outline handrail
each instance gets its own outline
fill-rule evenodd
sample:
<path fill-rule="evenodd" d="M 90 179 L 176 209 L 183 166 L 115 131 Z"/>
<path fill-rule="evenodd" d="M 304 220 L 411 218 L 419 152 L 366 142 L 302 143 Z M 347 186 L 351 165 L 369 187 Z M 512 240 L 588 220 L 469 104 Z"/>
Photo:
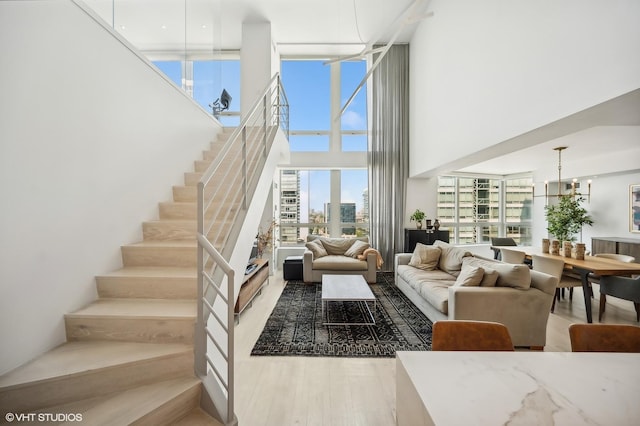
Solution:
<path fill-rule="evenodd" d="M 275 107 L 283 110 L 279 112 L 281 120 L 277 121 L 285 132 L 288 140 L 289 135 L 288 122 L 288 99 L 281 83 L 279 74 L 275 74 L 265 89 L 258 98 L 259 99 L 249 111 L 240 124 L 232 134 L 216 159 L 203 175 L 201 181 L 206 185 L 212 177 L 216 167 L 216 163 L 220 163 L 238 136 L 247 126 L 255 114 L 257 110 L 261 105 L 260 101 L 264 99 L 272 91 L 274 83 L 277 83 L 279 95 L 283 97 L 284 102 L 273 105 Z M 284 109 L 286 109 L 286 121 L 281 114 L 285 113 Z"/>
<path fill-rule="evenodd" d="M 210 389 L 209 370 L 213 372 L 212 376 L 226 394 L 226 418 L 221 420 L 228 425 L 237 424 L 234 409 L 234 342 L 235 272 L 228 261 L 232 248 L 225 243 L 235 238 L 245 217 L 277 129 L 281 126 L 288 139 L 288 101 L 280 80 L 280 75 L 276 74 L 236 129 L 218 152 L 198 184 L 197 206 L 198 278 L 198 301 L 195 337 L 195 372 L 202 380 L 204 389 L 210 397 L 220 394 L 219 389 Z M 243 189 L 234 188 L 235 183 Z"/>

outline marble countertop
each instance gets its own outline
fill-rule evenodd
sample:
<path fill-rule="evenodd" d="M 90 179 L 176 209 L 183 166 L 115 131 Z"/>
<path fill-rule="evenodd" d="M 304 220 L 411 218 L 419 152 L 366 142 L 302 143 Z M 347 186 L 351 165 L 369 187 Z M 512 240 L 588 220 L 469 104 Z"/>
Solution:
<path fill-rule="evenodd" d="M 640 354 L 548 352 L 397 352 L 397 367 L 404 370 L 423 404 L 428 416 L 437 425 L 637 425 L 640 418 Z"/>

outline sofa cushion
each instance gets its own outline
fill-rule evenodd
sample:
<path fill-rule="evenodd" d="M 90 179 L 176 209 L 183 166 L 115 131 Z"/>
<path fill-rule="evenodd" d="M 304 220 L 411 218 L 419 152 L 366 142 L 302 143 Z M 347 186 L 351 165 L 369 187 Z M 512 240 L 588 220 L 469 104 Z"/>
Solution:
<path fill-rule="evenodd" d="M 473 255 L 470 252 L 454 246 L 440 240 L 436 240 L 433 245 L 441 249 L 441 255 L 438 264 L 438 268 L 456 277 L 459 275 L 462 265 L 462 261 L 465 257 Z"/>
<path fill-rule="evenodd" d="M 313 240 L 313 241 L 306 242 L 305 247 L 313 253 L 314 259 L 317 259 L 328 255 L 328 254 L 320 240 Z"/>
<path fill-rule="evenodd" d="M 345 255 L 345 253 L 353 244 L 355 240 L 351 239 L 341 238 L 321 238 L 319 240 L 329 255 Z"/>
<path fill-rule="evenodd" d="M 471 256 L 463 258 L 463 266 L 466 264 L 481 267 L 484 271 L 483 277 L 480 286 L 483 287 L 492 287 L 496 286 L 496 283 L 499 276 L 498 272 L 495 268 L 495 265 L 500 263 L 499 262 L 490 260 L 481 259 Z"/>
<path fill-rule="evenodd" d="M 460 273 L 455 281 L 454 286 L 464 286 L 462 287 L 470 286 L 479 286 L 482 280 L 484 275 L 484 271 L 482 267 L 470 265 L 470 264 L 463 262 Z"/>
<path fill-rule="evenodd" d="M 522 264 L 516 264 L 498 263 L 495 268 L 498 272 L 499 276 L 495 286 L 502 287 L 511 287 L 521 289 L 526 289 L 530 288 L 531 280 L 531 276 L 529 266 Z"/>
<path fill-rule="evenodd" d="M 333 270 L 354 271 L 367 270 L 368 266 L 366 261 L 356 259 L 342 255 L 329 255 L 313 260 L 313 270 Z"/>
<path fill-rule="evenodd" d="M 454 281 L 423 281 L 416 283 L 415 287 L 411 286 L 418 292 L 418 294 L 436 309 L 446 315 L 448 314 L 449 287 L 453 285 Z"/>
<path fill-rule="evenodd" d="M 357 258 L 357 256 L 363 254 L 363 253 L 366 249 L 370 247 L 369 243 L 364 242 L 359 240 L 357 240 L 353 242 L 351 246 L 344 254 L 346 256 Z"/>
<path fill-rule="evenodd" d="M 429 281 L 449 281 L 454 282 L 456 278 L 446 272 L 436 269 L 432 271 L 426 271 L 407 265 L 398 265 L 397 272 L 402 279 L 408 283 L 428 280 Z"/>
<path fill-rule="evenodd" d="M 313 234 L 309 234 L 311 235 L 307 235 L 306 240 L 308 242 L 316 240 L 328 239 L 326 238 L 329 238 L 321 235 Z M 348 240 L 353 241 L 358 241 L 369 242 L 369 240 L 368 236 L 361 236 L 363 237 L 348 238 Z"/>
<path fill-rule="evenodd" d="M 419 269 L 428 270 L 433 270 L 437 267 L 441 252 L 440 248 L 422 244 L 423 243 L 417 243 L 413 253 L 411 259 L 408 264 Z"/>

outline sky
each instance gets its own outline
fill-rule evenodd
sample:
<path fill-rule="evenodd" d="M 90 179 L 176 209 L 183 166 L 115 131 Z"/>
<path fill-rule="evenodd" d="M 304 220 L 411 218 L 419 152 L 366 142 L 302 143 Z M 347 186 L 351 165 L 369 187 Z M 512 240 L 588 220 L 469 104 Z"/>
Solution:
<path fill-rule="evenodd" d="M 330 113 L 330 67 L 320 61 L 283 61 L 281 69 L 282 79 L 290 106 L 290 130 L 329 130 L 332 117 Z M 209 106 L 218 98 L 224 88 L 232 97 L 230 111 L 239 111 L 240 89 L 240 61 L 194 61 L 193 70 L 193 99 L 206 110 L 212 110 Z M 301 174 L 301 202 L 303 209 L 303 221 L 308 208 L 322 211 L 325 202 L 329 202 L 329 171 L 314 171 Z M 342 174 L 341 202 L 355 202 L 357 212 L 363 208 L 362 192 L 367 185 L 367 170 L 344 170 Z M 341 121 L 343 130 L 366 130 L 366 84 L 360 90 L 343 115 Z M 360 83 L 366 72 L 366 64 L 363 60 L 355 62 L 342 62 L 341 67 L 341 106 L 343 106 Z M 329 138 L 326 134 L 319 136 L 290 136 L 290 146 L 292 151 L 327 151 L 329 147 Z M 181 87 L 182 70 L 180 61 L 163 62 L 153 62 L 173 81 Z M 366 151 L 367 147 L 366 135 L 344 135 L 342 141 L 344 151 Z M 222 117 L 223 124 L 237 125 L 239 120 L 228 117 Z"/>
<path fill-rule="evenodd" d="M 283 61 L 281 69 L 282 79 L 290 106 L 290 130 L 329 130 L 332 118 L 330 112 L 330 67 L 321 61 Z M 323 210 L 324 204 L 329 201 L 330 175 L 328 171 L 313 171 L 301 174 L 301 220 L 305 220 L 308 209 Z M 356 211 L 362 210 L 363 204 L 362 192 L 367 185 L 367 170 L 343 170 L 341 181 L 342 189 L 340 202 L 356 202 Z M 366 73 L 366 62 L 343 62 L 341 66 L 341 106 L 345 104 Z M 359 92 L 342 117 L 342 130 L 366 130 L 366 85 Z M 324 136 L 291 136 L 291 151 L 327 151 L 329 147 L 329 137 Z M 367 145 L 366 135 L 343 137 L 343 150 L 366 150 Z"/>

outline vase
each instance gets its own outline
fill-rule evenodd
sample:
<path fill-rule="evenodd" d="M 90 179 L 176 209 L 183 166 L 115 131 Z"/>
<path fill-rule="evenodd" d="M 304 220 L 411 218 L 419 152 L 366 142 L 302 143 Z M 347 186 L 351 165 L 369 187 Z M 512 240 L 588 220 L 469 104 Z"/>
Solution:
<path fill-rule="evenodd" d="M 559 255 L 560 253 L 560 242 L 557 240 L 552 240 L 551 243 L 551 254 L 554 255 Z"/>
<path fill-rule="evenodd" d="M 436 231 L 439 230 L 440 226 L 440 223 L 438 219 L 435 219 L 434 224 L 433 226 Z"/>
<path fill-rule="evenodd" d="M 542 252 L 545 253 L 549 253 L 550 245 L 550 240 L 547 238 L 543 238 L 542 241 Z"/>
<path fill-rule="evenodd" d="M 586 246 L 586 244 L 582 243 L 576 243 L 575 251 L 576 255 L 577 256 L 575 256 L 577 260 L 584 260 L 585 256 Z"/>
<path fill-rule="evenodd" d="M 571 257 L 572 255 L 572 243 L 569 241 L 565 241 L 563 244 L 563 253 L 564 257 Z"/>
<path fill-rule="evenodd" d="M 416 228 L 418 229 L 422 229 L 422 223 L 421 221 L 417 221 L 416 224 Z"/>

